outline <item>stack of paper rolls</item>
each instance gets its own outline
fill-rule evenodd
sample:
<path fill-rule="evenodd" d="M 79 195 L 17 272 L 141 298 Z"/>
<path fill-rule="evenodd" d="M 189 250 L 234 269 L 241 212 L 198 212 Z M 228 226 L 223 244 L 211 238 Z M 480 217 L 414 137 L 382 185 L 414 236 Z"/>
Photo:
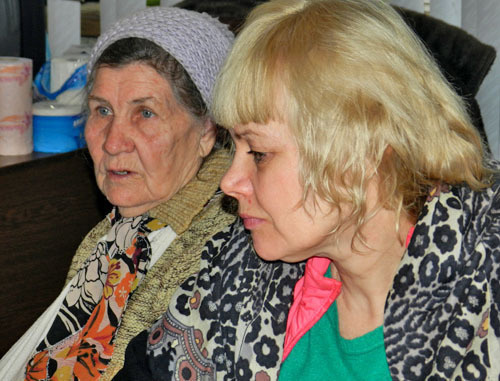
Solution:
<path fill-rule="evenodd" d="M 31 153 L 33 149 L 32 130 L 32 59 L 13 57 L 0 57 L 0 155 L 21 155 Z"/>

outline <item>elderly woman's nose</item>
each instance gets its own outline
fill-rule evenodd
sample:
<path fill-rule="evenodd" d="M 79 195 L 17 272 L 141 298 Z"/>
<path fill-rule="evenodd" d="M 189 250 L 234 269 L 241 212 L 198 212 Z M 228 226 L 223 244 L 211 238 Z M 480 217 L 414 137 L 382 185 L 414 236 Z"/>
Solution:
<path fill-rule="evenodd" d="M 225 194 L 226 194 L 237 199 L 244 197 L 248 197 L 252 191 L 252 186 L 249 175 L 244 166 L 238 163 L 235 157 L 235 160 L 221 180 L 221 188 Z"/>
<path fill-rule="evenodd" d="M 107 153 L 112 154 L 118 154 L 124 152 L 132 152 L 134 148 L 134 144 L 132 139 L 130 135 L 130 129 L 128 128 L 127 121 L 118 118 L 114 118 L 107 127 L 103 148 Z"/>

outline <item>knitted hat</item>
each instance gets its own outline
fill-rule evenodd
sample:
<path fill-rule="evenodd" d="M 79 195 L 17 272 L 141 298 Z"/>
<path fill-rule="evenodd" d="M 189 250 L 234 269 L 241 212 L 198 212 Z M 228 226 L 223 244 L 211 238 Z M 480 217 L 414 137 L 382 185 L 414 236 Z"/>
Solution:
<path fill-rule="evenodd" d="M 118 40 L 131 37 L 143 38 L 153 42 L 161 47 L 178 61 L 189 75 L 199 91 L 206 105 L 210 109 L 212 92 L 216 77 L 233 42 L 233 34 L 228 30 L 227 26 L 207 14 L 174 7 L 151 7 L 121 19 L 99 37 L 92 51 L 88 66 L 89 74 L 97 60 L 107 47 Z"/>

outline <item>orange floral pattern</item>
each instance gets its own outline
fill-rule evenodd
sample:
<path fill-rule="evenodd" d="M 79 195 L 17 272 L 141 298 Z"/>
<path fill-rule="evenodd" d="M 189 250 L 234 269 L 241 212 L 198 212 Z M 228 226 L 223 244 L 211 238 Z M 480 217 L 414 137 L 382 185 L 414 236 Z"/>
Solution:
<path fill-rule="evenodd" d="M 104 286 L 103 295 L 105 299 L 109 299 L 113 294 L 115 286 L 120 282 L 121 273 L 120 270 L 120 263 L 117 259 L 112 259 L 109 264 L 108 276 L 106 282 Z"/>
<path fill-rule="evenodd" d="M 38 350 L 27 364 L 25 380 L 31 381 L 40 380 L 66 380 L 70 379 L 87 380 L 97 380 L 105 370 L 113 354 L 114 347 L 113 340 L 120 323 L 128 299 L 146 274 L 151 254 L 151 250 L 147 236 L 153 227 L 156 231 L 166 225 L 145 215 L 134 218 L 121 218 L 115 210 L 117 220 L 107 237 L 111 237 L 106 246 L 108 252 L 104 257 L 96 255 L 91 256 L 91 262 L 79 271 L 84 272 L 75 278 L 75 287 L 81 287 L 82 295 L 86 293 L 85 283 L 91 283 L 92 296 L 91 301 L 95 299 L 96 289 L 100 291 L 100 298 L 79 328 L 69 332 L 61 332 L 61 324 L 57 322 L 52 325 L 48 337 L 59 337 L 58 341 L 52 344 L 47 338 L 39 345 Z M 75 306 L 89 305 L 89 300 L 73 303 L 73 296 L 61 307 L 75 312 Z M 95 281 L 106 271 L 104 282 Z M 98 274 L 89 270 L 99 268 Z M 102 246 L 96 248 L 96 252 L 102 250 Z M 83 309 L 77 313 L 83 314 Z M 107 267 L 102 261 L 107 262 Z M 82 285 L 81 279 L 85 279 Z M 71 306 L 68 301 L 72 300 Z"/>

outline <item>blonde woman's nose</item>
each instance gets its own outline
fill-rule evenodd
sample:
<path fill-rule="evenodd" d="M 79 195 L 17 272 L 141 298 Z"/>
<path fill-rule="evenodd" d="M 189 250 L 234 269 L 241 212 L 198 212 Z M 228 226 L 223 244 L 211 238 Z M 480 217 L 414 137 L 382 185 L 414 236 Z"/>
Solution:
<path fill-rule="evenodd" d="M 221 188 L 225 194 L 226 194 L 237 199 L 244 197 L 249 197 L 252 192 L 252 185 L 248 171 L 242 163 L 235 157 L 234 161 L 226 173 L 223 177 L 221 183 Z"/>

